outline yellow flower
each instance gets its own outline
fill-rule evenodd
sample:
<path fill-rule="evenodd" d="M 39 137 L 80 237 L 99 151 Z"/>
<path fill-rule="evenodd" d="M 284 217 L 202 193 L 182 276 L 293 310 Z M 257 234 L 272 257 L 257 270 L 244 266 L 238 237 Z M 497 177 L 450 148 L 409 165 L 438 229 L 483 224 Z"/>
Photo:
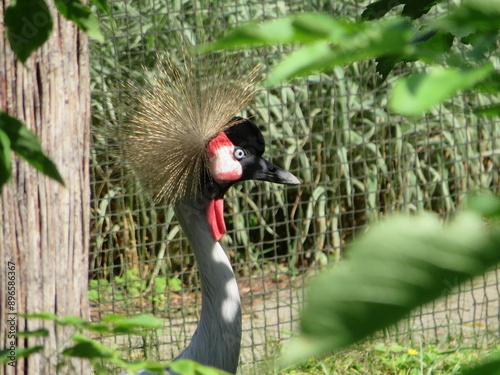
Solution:
<path fill-rule="evenodd" d="M 418 351 L 414 349 L 408 349 L 407 354 L 412 355 L 417 355 L 418 353 Z"/>

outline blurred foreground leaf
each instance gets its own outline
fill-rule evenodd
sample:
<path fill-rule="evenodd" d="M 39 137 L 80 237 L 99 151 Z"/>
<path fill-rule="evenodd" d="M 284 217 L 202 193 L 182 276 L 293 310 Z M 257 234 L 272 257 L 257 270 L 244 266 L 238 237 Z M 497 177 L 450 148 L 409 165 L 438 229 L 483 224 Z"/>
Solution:
<path fill-rule="evenodd" d="M 42 350 L 43 350 L 43 346 L 34 346 L 36 347 L 22 348 L 15 348 L 15 357 L 16 361 L 18 359 L 27 357 Z M 5 364 L 9 362 L 14 362 L 11 356 L 11 351 L 8 349 L 3 349 L 1 350 L 0 351 L 0 364 Z"/>
<path fill-rule="evenodd" d="M 421 73 L 414 73 L 406 77 L 399 80 L 392 91 L 389 104 L 392 110 L 405 115 L 419 116 L 436 105 L 460 91 L 472 88 L 476 84 L 486 79 L 493 71 L 493 66 L 490 64 L 486 64 L 480 67 L 472 69 L 461 69 L 437 67 L 431 69 L 427 72 Z"/>
<path fill-rule="evenodd" d="M 130 317 L 126 317 L 118 318 L 116 315 L 107 317 L 106 316 L 105 321 L 114 325 L 113 332 L 126 333 L 136 333 L 137 329 L 150 329 L 159 328 L 163 327 L 163 320 L 159 318 L 146 314 L 141 314 L 136 316 Z"/>
<path fill-rule="evenodd" d="M 363 237 L 352 245 L 349 258 L 336 267 L 321 274 L 310 284 L 306 304 L 301 317 L 301 335 L 286 348 L 281 363 L 287 365 L 332 351 L 352 344 L 383 328 L 388 327 L 407 315 L 411 310 L 443 295 L 449 291 L 447 285 L 456 284 L 483 273 L 500 261 L 500 229 L 485 225 L 480 215 L 472 212 L 461 213 L 448 227 L 442 228 L 437 216 L 428 214 L 417 217 L 397 216 L 372 229 Z"/>
<path fill-rule="evenodd" d="M 489 117 L 500 117 L 500 104 L 494 104 L 482 107 L 481 107 L 474 110 L 474 111 L 477 115 Z"/>
<path fill-rule="evenodd" d="M 404 5 L 402 12 L 402 15 L 415 19 L 416 19 L 427 13 L 433 6 L 443 1 L 444 0 L 421 0 L 417 1 L 413 0 L 379 0 L 368 5 L 362 13 L 362 18 L 370 20 L 378 19 L 386 15 L 392 9 L 400 5 Z"/>
<path fill-rule="evenodd" d="M 17 333 L 16 336 L 19 337 L 27 338 L 28 337 L 46 337 L 49 335 L 49 331 L 48 330 L 44 328 L 41 328 L 36 330 L 30 331 L 22 331 Z"/>
<path fill-rule="evenodd" d="M 1 111 L 0 112 L 0 131 L 6 134 L 10 141 L 10 147 L 14 152 L 25 160 L 42 173 L 64 185 L 64 182 L 55 165 L 43 152 L 39 142 L 37 136 L 26 127 L 22 122 L 17 119 L 12 117 Z M 2 158 L 2 153 L 0 153 L 0 158 Z"/>
<path fill-rule="evenodd" d="M 90 0 L 91 3 L 95 5 L 98 9 L 105 13 L 109 15 L 111 15 L 110 12 L 109 4 L 108 4 L 107 0 Z"/>
<path fill-rule="evenodd" d="M 74 357 L 91 359 L 102 358 L 111 358 L 115 355 L 115 351 L 93 340 L 79 342 L 73 346 L 67 348 L 61 353 L 64 355 Z"/>
<path fill-rule="evenodd" d="M 179 374 L 186 375 L 224 375 L 224 374 L 228 375 L 229 374 L 221 370 L 206 366 L 204 366 L 194 361 L 184 359 L 182 360 L 175 361 L 169 364 L 169 369 Z"/>
<path fill-rule="evenodd" d="M 333 44 L 327 40 L 323 40 L 307 44 L 298 50 L 293 52 L 276 65 L 267 78 L 266 85 L 272 86 L 292 77 L 309 74 L 315 71 L 329 69 L 335 66 L 343 66 L 358 61 L 388 54 L 398 54 L 403 52 L 413 36 L 413 30 L 409 22 L 402 19 L 391 19 L 368 24 L 361 23 L 351 26 L 358 31 L 352 34 L 347 32 Z"/>
<path fill-rule="evenodd" d="M 341 41 L 347 35 L 352 35 L 357 31 L 357 27 L 355 23 L 341 19 L 335 18 L 325 14 L 313 14 L 307 13 L 259 23 L 257 22 L 251 22 L 237 27 L 229 32 L 215 43 L 202 47 L 203 50 L 210 51 L 227 48 L 233 48 L 243 46 L 255 46 L 272 45 L 278 43 L 311 42 L 320 41 L 328 41 L 334 43 Z"/>
<path fill-rule="evenodd" d="M 43 0 L 19 0 L 12 1 L 5 11 L 4 22 L 7 29 L 7 37 L 11 47 L 20 61 L 24 63 L 28 58 L 32 52 L 41 46 L 47 41 L 52 30 L 53 23 L 51 14 L 47 5 Z"/>
<path fill-rule="evenodd" d="M 11 159 L 10 154 L 11 153 L 10 146 L 10 142 L 9 138 L 6 133 L 0 130 L 0 193 L 1 193 L 3 185 L 9 181 L 11 174 L 11 167 L 10 163 Z"/>
<path fill-rule="evenodd" d="M 457 35 L 461 34 L 464 36 L 477 32 L 483 32 L 498 31 L 500 24 L 500 1 L 496 0 L 464 0 L 460 6 L 456 8 L 448 15 L 443 18 L 436 20 L 432 27 L 440 27 L 449 30 Z"/>
<path fill-rule="evenodd" d="M 496 352 L 492 357 L 473 367 L 467 369 L 460 373 L 460 375 L 500 375 L 500 352 Z"/>
<path fill-rule="evenodd" d="M 65 18 L 74 22 L 78 28 L 86 32 L 89 37 L 100 42 L 104 42 L 104 38 L 99 29 L 99 23 L 97 17 L 91 12 L 90 8 L 82 3 L 78 0 L 55 0 L 55 4 L 58 10 Z M 99 6 L 104 6 L 105 3 L 98 2 Z"/>

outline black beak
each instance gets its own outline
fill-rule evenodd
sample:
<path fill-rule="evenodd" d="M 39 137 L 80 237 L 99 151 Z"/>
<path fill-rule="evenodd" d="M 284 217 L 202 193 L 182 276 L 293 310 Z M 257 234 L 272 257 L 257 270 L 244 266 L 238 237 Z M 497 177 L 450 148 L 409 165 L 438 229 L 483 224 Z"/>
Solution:
<path fill-rule="evenodd" d="M 266 181 L 276 183 L 291 185 L 296 185 L 301 183 L 294 175 L 287 171 L 277 166 L 265 159 L 260 157 L 255 156 L 251 163 L 246 166 L 244 175 L 244 179 L 248 179 Z"/>

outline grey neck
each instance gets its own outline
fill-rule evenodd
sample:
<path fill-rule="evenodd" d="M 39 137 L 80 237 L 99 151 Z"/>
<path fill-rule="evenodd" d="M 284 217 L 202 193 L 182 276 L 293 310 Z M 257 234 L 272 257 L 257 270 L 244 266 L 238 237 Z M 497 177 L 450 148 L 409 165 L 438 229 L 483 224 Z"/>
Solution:
<path fill-rule="evenodd" d="M 178 358 L 190 359 L 206 365 L 218 368 L 232 374 L 236 372 L 239 359 L 241 336 L 241 303 L 235 276 L 230 263 L 222 247 L 212 236 L 206 215 L 206 202 L 199 201 L 182 203 L 175 205 L 175 213 L 193 249 L 198 266 L 201 281 L 202 305 L 200 321 L 189 346 L 180 354 Z"/>

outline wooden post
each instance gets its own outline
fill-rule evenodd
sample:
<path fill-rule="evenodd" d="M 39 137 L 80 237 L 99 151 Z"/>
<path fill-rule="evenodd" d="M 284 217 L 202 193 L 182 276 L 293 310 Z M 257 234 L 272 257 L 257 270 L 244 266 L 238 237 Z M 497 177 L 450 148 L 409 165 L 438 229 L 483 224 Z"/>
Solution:
<path fill-rule="evenodd" d="M 0 368 L 0 374 L 87 374 L 91 372 L 87 361 L 60 356 L 60 351 L 71 343 L 71 329 L 56 327 L 51 323 L 23 318 L 11 313 L 49 312 L 62 316 L 69 314 L 89 318 L 87 292 L 88 280 L 89 222 L 90 197 L 89 188 L 89 153 L 90 101 L 89 62 L 87 37 L 71 22 L 58 15 L 53 6 L 53 2 L 48 1 L 55 25 L 49 40 L 27 60 L 25 66 L 17 61 L 5 37 L 4 23 L 0 21 L 0 108 L 8 114 L 21 120 L 38 136 L 43 150 L 55 163 L 65 182 L 64 186 L 38 172 L 25 161 L 13 156 L 12 179 L 4 188 L 0 201 L 0 349 L 10 348 L 12 330 L 23 331 L 46 327 L 51 335 L 47 338 L 15 339 L 18 347 L 44 345 L 43 351 Z M 15 310 L 8 310 L 7 289 L 11 279 L 15 279 Z M 0 2 L 0 19 L 2 19 L 9 1 Z M 62 367 L 56 369 L 57 362 L 66 362 Z"/>

